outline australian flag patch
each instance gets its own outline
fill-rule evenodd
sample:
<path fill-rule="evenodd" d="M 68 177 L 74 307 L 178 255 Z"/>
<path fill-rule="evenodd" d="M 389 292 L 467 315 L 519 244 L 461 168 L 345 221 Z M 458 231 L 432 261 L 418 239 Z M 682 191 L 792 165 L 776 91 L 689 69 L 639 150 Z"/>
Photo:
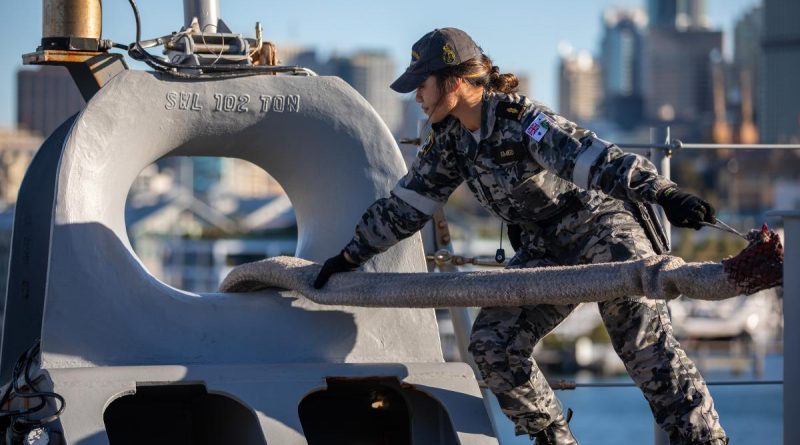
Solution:
<path fill-rule="evenodd" d="M 553 120 L 542 112 L 540 112 L 535 118 L 525 131 L 535 142 L 540 142 L 550 129 L 552 127 L 556 125 Z"/>

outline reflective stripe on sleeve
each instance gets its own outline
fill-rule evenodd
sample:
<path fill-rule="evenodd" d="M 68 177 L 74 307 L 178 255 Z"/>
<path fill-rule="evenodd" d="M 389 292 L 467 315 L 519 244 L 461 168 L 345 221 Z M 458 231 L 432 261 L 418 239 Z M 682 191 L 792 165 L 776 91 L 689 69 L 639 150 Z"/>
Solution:
<path fill-rule="evenodd" d="M 403 187 L 398 183 L 392 191 L 392 194 L 419 211 L 429 216 L 433 214 L 444 204 L 422 195 L 412 190 Z"/>
<path fill-rule="evenodd" d="M 577 158 L 573 169 L 572 182 L 579 186 L 580 188 L 585 189 L 589 188 L 590 171 L 591 167 L 600 156 L 604 153 L 607 148 L 611 144 L 598 138 L 592 137 L 590 144 Z"/>

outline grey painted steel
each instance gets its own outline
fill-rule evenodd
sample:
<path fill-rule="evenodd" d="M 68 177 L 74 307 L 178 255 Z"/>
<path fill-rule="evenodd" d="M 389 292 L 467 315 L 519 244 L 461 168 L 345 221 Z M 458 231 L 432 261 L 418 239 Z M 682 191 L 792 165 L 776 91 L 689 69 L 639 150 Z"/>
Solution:
<path fill-rule="evenodd" d="M 667 155 L 664 149 L 651 148 L 649 152 L 651 160 L 658 170 L 659 174 L 669 179 L 671 174 L 670 167 L 670 159 Z M 650 128 L 650 140 L 651 144 L 670 144 L 670 129 L 668 128 Z M 669 445 L 669 436 L 658 424 L 654 422 L 654 445 Z M 668 244 L 672 246 L 671 225 L 665 215 L 663 210 L 660 206 L 656 206 L 656 210 L 658 214 L 668 240 Z"/>
<path fill-rule="evenodd" d="M 183 0 L 184 10 L 184 26 L 188 27 L 191 25 L 193 18 L 197 17 L 200 28 L 202 32 L 207 32 L 214 33 L 219 32 L 217 28 L 220 15 L 220 7 L 219 0 Z"/>
<path fill-rule="evenodd" d="M 800 349 L 800 277 L 798 273 L 800 269 L 800 211 L 777 211 L 769 212 L 768 216 L 778 216 L 783 218 L 784 226 L 784 245 L 785 249 L 784 264 L 783 304 L 784 322 L 784 361 L 783 376 L 784 380 L 783 395 L 783 443 L 787 445 L 800 443 L 800 425 L 796 420 L 800 412 L 800 357 L 797 353 Z"/>
<path fill-rule="evenodd" d="M 252 411 L 260 422 L 267 445 L 306 445 L 297 407 L 306 395 L 326 388 L 326 377 L 367 378 L 378 376 L 397 377 L 400 381 L 433 398 L 446 408 L 450 422 L 461 445 L 497 445 L 483 410 L 480 393 L 468 366 L 462 363 L 415 364 L 367 364 L 363 365 L 315 364 L 257 365 L 248 366 L 232 365 L 220 366 L 180 365 L 147 367 L 131 366 L 110 368 L 56 369 L 48 372 L 56 390 L 68 400 L 68 408 L 61 420 L 63 428 L 69 435 L 67 443 L 85 445 L 108 445 L 101 413 L 115 399 L 135 392 L 137 382 L 161 383 L 166 382 L 203 382 L 210 393 L 231 397 Z M 430 424 L 442 420 L 422 415 L 418 401 L 406 394 L 405 399 L 412 413 L 411 424 L 414 445 L 442 444 L 437 429 Z M 71 399 L 80 403 L 69 405 Z"/>
<path fill-rule="evenodd" d="M 42 367 L 52 380 L 54 390 L 66 395 L 69 407 L 61 419 L 69 443 L 105 443 L 101 411 L 113 399 L 127 393 L 136 382 L 204 381 L 211 390 L 228 394 L 258 412 L 268 443 L 303 444 L 302 430 L 288 417 L 297 415 L 297 397 L 310 389 L 303 377 L 322 385 L 325 377 L 354 374 L 393 375 L 405 383 L 415 383 L 413 366 L 404 363 L 428 363 L 422 389 L 437 398 L 444 406 L 462 444 L 496 444 L 474 376 L 465 366 L 444 364 L 433 310 L 320 307 L 292 293 L 277 290 L 250 294 L 194 294 L 170 287 L 151 276 L 135 255 L 125 232 L 124 205 L 130 186 L 141 170 L 166 155 L 223 156 L 245 159 L 265 169 L 282 184 L 295 209 L 298 225 L 297 256 L 319 262 L 336 253 L 352 237 L 353 227 L 365 208 L 378 197 L 386 196 L 405 169 L 392 135 L 368 103 L 340 79 L 328 77 L 258 76 L 217 81 L 185 81 L 137 71 L 127 71 L 114 78 L 90 101 L 75 121 L 59 156 L 47 158 L 58 165 L 53 173 L 55 196 L 51 214 L 41 215 L 51 233 L 49 263 L 37 265 L 37 274 L 46 276 L 42 317 Z M 364 268 L 375 271 L 426 272 L 421 240 L 416 235 L 370 261 Z M 258 390 L 252 376 L 261 371 L 282 383 Z M 9 307 L 7 319 L 37 316 Z M 25 214 L 38 200 L 22 199 L 17 210 Z M 376 364 L 397 362 L 394 372 Z M 15 249 L 12 264 L 24 253 Z M 190 371 L 205 368 L 203 377 Z"/>
<path fill-rule="evenodd" d="M 45 289 L 50 253 L 51 226 L 55 192 L 55 178 L 64 143 L 75 119 L 74 115 L 63 123 L 49 136 L 36 153 L 20 186 L 15 212 L 7 287 L 3 309 L 2 340 L 2 350 L 0 354 L 0 382 L 5 383 L 11 378 L 12 369 L 17 360 L 41 336 L 41 325 L 45 296 Z"/>
<path fill-rule="evenodd" d="M 113 79 L 90 103 L 77 120 L 64 150 L 59 171 L 46 309 L 42 334 L 45 365 L 49 368 L 100 365 L 196 363 L 221 363 L 442 361 L 433 311 L 323 308 L 276 291 L 261 296 L 221 295 L 199 296 L 168 287 L 150 275 L 132 252 L 124 224 L 124 203 L 131 184 L 141 170 L 165 155 L 227 156 L 245 159 L 265 169 L 282 184 L 293 204 L 299 227 L 297 256 L 319 262 L 336 253 L 352 236 L 354 224 L 370 202 L 387 194 L 405 168 L 389 132 L 365 100 L 338 78 L 259 76 L 219 81 L 193 82 L 159 78 L 157 74 L 129 71 Z M 426 271 L 420 240 L 415 236 L 367 264 L 367 269 L 382 271 Z"/>

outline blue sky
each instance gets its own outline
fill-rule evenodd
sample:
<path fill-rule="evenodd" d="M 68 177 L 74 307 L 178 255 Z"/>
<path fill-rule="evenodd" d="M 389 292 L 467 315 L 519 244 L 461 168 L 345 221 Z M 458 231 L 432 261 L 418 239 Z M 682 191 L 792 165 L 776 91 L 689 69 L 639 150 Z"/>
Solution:
<path fill-rule="evenodd" d="M 411 46 L 421 35 L 437 27 L 455 26 L 467 31 L 504 72 L 512 72 L 531 76 L 533 96 L 554 106 L 557 95 L 557 48 L 560 42 L 567 42 L 577 49 L 587 49 L 596 53 L 600 42 L 602 11 L 611 6 L 645 6 L 645 0 L 562 0 L 558 2 L 537 0 L 494 2 L 471 0 L 452 1 L 410 0 L 389 2 L 377 0 L 296 0 L 290 1 L 220 0 L 222 17 L 234 31 L 252 38 L 256 21 L 263 23 L 265 39 L 278 43 L 301 44 L 316 47 L 324 56 L 334 52 L 346 53 L 360 49 L 385 50 L 396 60 L 398 74 L 408 62 Z M 21 54 L 36 50 L 41 37 L 41 0 L 4 0 L 5 38 L 0 46 L 0 127 L 13 127 L 16 119 L 15 96 L 15 73 L 21 66 Z M 183 21 L 182 0 L 138 0 L 142 21 L 142 38 L 149 38 L 167 34 L 180 28 Z M 128 0 L 105 0 L 103 4 L 103 38 L 127 44 L 135 38 L 135 27 Z M 737 18 L 760 0 L 707 0 L 708 17 L 715 28 L 731 31 Z M 729 38 L 725 51 L 731 51 Z M 139 70 L 143 65 L 131 64 Z"/>

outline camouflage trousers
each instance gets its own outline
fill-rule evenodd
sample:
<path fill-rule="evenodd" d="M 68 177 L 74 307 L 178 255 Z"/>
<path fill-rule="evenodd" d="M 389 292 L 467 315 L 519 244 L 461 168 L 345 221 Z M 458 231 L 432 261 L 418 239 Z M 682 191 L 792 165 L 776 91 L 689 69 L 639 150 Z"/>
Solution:
<path fill-rule="evenodd" d="M 669 433 L 671 445 L 696 445 L 726 436 L 703 378 L 675 339 L 665 302 L 641 296 L 629 297 L 598 303 L 599 310 L 616 352 L 620 357 L 633 380 L 644 393 L 657 423 Z M 575 310 L 576 305 L 562 306 L 542 304 L 518 307 L 483 307 L 473 325 L 470 349 L 486 383 L 497 397 L 502 410 L 515 423 L 517 435 L 534 434 L 546 428 L 561 412 L 560 403 L 532 357 L 533 346 Z M 651 245 L 639 224 L 621 202 L 608 199 L 595 208 L 581 210 L 536 233 L 523 235 L 524 246 L 512 260 L 510 267 L 532 267 L 609 262 L 643 258 L 654 254 Z"/>

